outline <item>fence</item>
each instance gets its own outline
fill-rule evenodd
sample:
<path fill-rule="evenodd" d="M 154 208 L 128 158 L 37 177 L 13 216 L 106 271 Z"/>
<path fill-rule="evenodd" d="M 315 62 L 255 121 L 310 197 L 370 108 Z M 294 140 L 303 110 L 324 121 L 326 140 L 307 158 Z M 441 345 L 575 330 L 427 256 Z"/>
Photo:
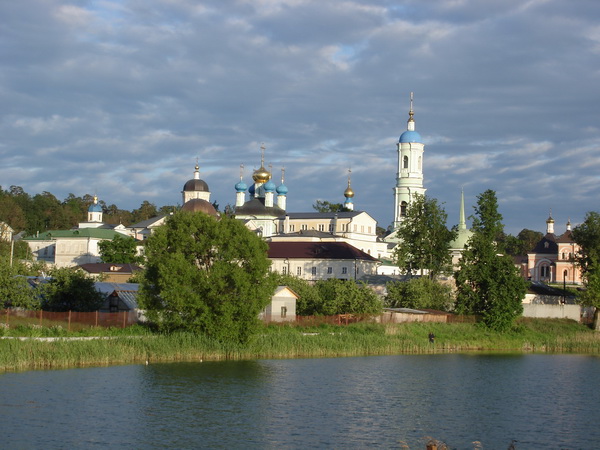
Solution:
<path fill-rule="evenodd" d="M 293 320 L 282 322 L 288 325 L 294 325 L 303 327 L 310 326 L 317 326 L 326 324 L 331 325 L 345 325 L 362 322 L 365 323 L 380 323 L 384 324 L 393 323 L 426 322 L 459 323 L 476 323 L 481 319 L 477 316 L 468 316 L 449 314 L 414 314 L 400 313 L 390 314 L 388 311 L 381 314 L 347 314 L 324 316 L 296 316 L 295 322 Z M 278 323 L 277 321 L 271 320 L 267 317 L 263 317 L 263 321 L 267 323 Z"/>
<path fill-rule="evenodd" d="M 35 311 L 12 309 L 0 310 L 0 323 L 6 324 L 6 326 L 13 327 L 21 325 L 27 326 L 36 325 L 42 327 L 47 327 L 58 326 L 66 329 L 69 331 L 75 331 L 86 328 L 95 327 L 117 327 L 124 328 L 138 322 L 138 314 L 134 311 L 124 311 L 112 313 L 95 311 L 96 312 L 77 312 L 73 311 L 61 312 Z"/>

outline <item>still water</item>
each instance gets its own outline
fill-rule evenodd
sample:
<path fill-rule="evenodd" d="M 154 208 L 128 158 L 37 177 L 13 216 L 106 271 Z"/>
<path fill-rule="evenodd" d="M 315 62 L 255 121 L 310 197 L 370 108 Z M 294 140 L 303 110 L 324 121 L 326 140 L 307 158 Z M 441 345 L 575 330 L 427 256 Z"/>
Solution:
<path fill-rule="evenodd" d="M 452 448 L 473 449 L 472 441 L 480 441 L 484 449 L 506 449 L 514 438 L 518 449 L 588 449 L 600 447 L 600 357 L 576 355 L 403 355 L 378 357 L 158 364 L 0 374 L 0 435 L 3 448 L 294 448 L 399 448 L 424 449 L 427 436 L 444 441 Z"/>

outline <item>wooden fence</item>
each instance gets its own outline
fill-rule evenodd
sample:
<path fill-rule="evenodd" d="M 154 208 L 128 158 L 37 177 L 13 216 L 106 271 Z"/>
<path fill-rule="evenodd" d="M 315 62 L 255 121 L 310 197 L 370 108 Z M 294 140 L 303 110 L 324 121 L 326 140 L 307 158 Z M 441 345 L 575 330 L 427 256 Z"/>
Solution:
<path fill-rule="evenodd" d="M 21 325 L 26 326 L 53 327 L 61 327 L 70 331 L 74 331 L 86 328 L 95 327 L 117 327 L 124 328 L 138 322 L 138 314 L 134 311 L 124 311 L 112 313 L 95 311 L 96 312 L 77 312 L 73 311 L 61 312 L 35 311 L 15 309 L 0 310 L 0 322 L 11 328 Z"/>

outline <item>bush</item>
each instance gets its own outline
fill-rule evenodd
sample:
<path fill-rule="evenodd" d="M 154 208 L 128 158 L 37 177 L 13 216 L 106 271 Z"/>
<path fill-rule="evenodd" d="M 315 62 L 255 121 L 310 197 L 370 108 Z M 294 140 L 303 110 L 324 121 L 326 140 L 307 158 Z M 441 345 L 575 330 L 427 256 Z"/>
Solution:
<path fill-rule="evenodd" d="M 425 277 L 413 278 L 406 282 L 389 282 L 386 286 L 388 293 L 385 300 L 386 306 L 396 308 L 427 309 L 431 309 L 445 311 L 451 310 L 453 305 L 453 299 L 451 287 Z"/>

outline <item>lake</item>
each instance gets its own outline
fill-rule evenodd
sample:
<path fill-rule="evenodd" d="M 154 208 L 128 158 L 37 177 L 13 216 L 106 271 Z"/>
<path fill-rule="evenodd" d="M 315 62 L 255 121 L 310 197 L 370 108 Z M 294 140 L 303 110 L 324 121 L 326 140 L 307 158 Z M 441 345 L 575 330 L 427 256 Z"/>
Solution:
<path fill-rule="evenodd" d="M 599 410 L 600 357 L 582 355 L 480 354 L 448 354 L 342 358 L 155 364 L 0 374 L 0 434 L 3 448 L 223 448 L 399 448 L 424 449 L 428 436 L 443 441 L 451 448 L 472 449 L 478 440 L 484 449 L 506 449 L 514 438 L 517 449 L 588 449 L 600 446 Z"/>

